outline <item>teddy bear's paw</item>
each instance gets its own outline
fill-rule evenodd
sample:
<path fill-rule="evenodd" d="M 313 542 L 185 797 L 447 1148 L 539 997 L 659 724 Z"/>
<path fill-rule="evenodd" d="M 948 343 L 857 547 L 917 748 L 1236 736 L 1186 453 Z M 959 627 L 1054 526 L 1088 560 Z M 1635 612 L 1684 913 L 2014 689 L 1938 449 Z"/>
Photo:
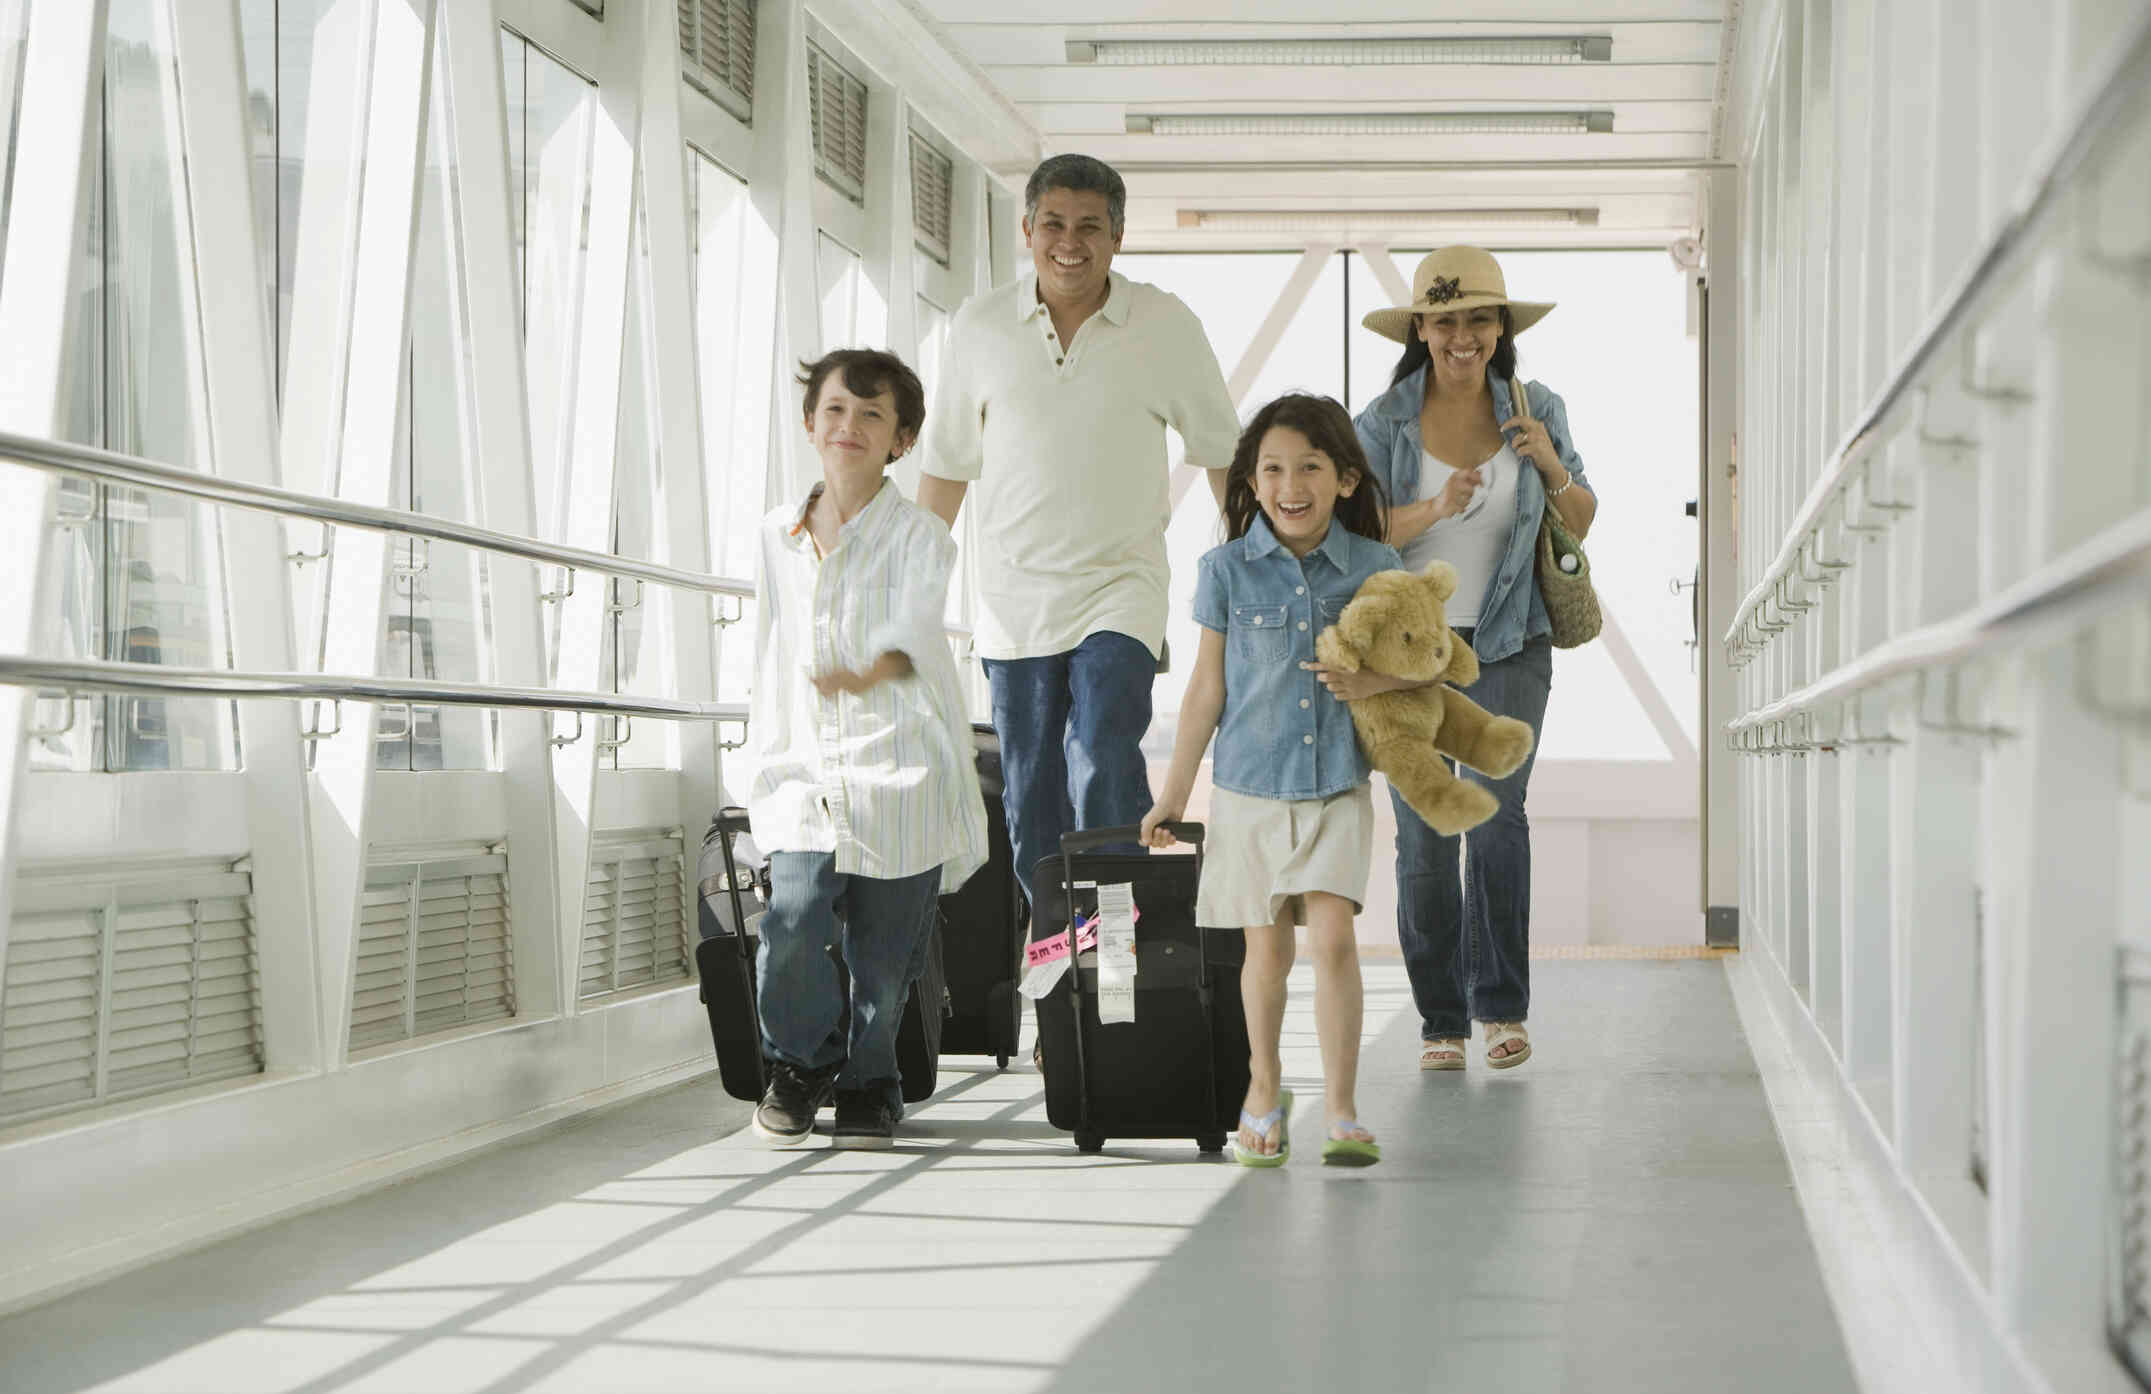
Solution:
<path fill-rule="evenodd" d="M 1473 757 L 1464 762 L 1473 768 L 1497 778 L 1504 777 L 1518 769 L 1531 750 L 1533 738 L 1530 726 L 1514 717 L 1494 717 L 1480 734 L 1474 746 Z"/>
<path fill-rule="evenodd" d="M 1412 805 L 1432 830 L 1443 836 L 1455 836 L 1483 823 L 1498 810 L 1498 801 L 1489 791 L 1475 783 L 1459 780 L 1450 788 L 1434 798 Z"/>

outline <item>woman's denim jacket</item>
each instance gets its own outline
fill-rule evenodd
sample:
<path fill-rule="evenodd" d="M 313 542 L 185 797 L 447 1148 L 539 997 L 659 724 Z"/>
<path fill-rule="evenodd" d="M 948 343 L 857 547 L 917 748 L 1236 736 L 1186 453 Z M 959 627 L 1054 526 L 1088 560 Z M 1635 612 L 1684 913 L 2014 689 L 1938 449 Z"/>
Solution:
<path fill-rule="evenodd" d="M 1472 644 L 1482 662 L 1496 662 L 1517 653 L 1528 640 L 1552 633 L 1535 577 L 1536 544 L 1547 495 L 1537 469 L 1528 467 L 1519 473 L 1516 513 L 1507 547 L 1486 592 Z M 1360 443 L 1393 508 L 1418 498 L 1424 452 L 1419 423 L 1427 366 L 1423 366 L 1371 402 L 1354 420 Z M 1543 423 L 1561 460 L 1579 488 L 1591 489 L 1571 437 L 1562 398 L 1539 382 L 1525 383 L 1532 415 Z M 1497 423 L 1514 416 L 1508 382 L 1488 375 Z"/>
<path fill-rule="evenodd" d="M 1224 702 L 1215 739 L 1213 781 L 1217 787 L 1248 796 L 1282 800 L 1326 799 L 1367 781 L 1371 771 L 1357 741 L 1349 710 L 1300 665 L 1314 660 L 1315 637 L 1337 620 L 1366 577 L 1402 566 L 1396 550 L 1332 522 L 1322 543 L 1301 560 L 1278 542 L 1265 517 L 1258 513 L 1245 535 L 1208 551 L 1199 562 L 1194 611 L 1197 624 L 1225 635 Z"/>

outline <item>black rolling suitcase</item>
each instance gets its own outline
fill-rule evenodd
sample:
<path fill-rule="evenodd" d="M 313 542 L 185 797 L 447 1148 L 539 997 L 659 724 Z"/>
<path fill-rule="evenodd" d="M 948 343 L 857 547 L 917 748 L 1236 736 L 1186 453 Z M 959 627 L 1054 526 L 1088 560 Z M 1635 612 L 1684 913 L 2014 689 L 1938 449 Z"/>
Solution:
<path fill-rule="evenodd" d="M 941 935 L 950 999 L 950 1015 L 943 1025 L 941 1048 L 944 1053 L 991 1056 L 1004 1068 L 1017 1051 L 1021 1003 L 1016 989 L 1027 937 L 1028 909 L 1015 869 L 1003 802 L 1003 779 L 999 740 L 991 725 L 973 725 L 974 756 L 987 814 L 990 859 L 956 891 L 940 898 Z"/>
<path fill-rule="evenodd" d="M 1179 841 L 1196 845 L 1196 855 L 1101 854 L 1088 848 L 1136 841 L 1138 828 L 1092 829 L 1063 837 L 1063 853 L 1040 860 L 1033 880 L 1040 898 L 1034 940 L 1067 930 L 1074 940 L 1078 920 L 1096 910 L 1098 884 L 1130 883 L 1138 914 L 1135 930 L 1135 1020 L 1101 1024 L 1097 1009 L 1095 952 L 1084 952 L 1037 1005 L 1049 1122 L 1072 1133 L 1080 1151 L 1097 1152 L 1109 1138 L 1193 1138 L 1203 1151 L 1221 1151 L 1249 1084 L 1249 1043 L 1238 983 L 1245 950 L 1242 930 L 1199 928 L 1193 920 L 1203 827 L 1184 823 L 1170 825 Z"/>
<path fill-rule="evenodd" d="M 695 954 L 702 1001 L 709 1019 L 723 1086 L 731 1097 L 758 1103 L 765 1087 L 756 1001 L 758 936 L 754 926 L 768 898 L 767 870 L 742 868 L 734 857 L 733 839 L 748 830 L 748 816 L 744 808 L 724 807 L 706 834 L 700 867 L 698 919 L 701 938 Z M 939 929 L 929 939 L 924 970 L 911 985 L 896 1044 L 904 1100 L 918 1103 L 934 1094 L 948 994 L 943 969 Z M 839 960 L 839 982 L 847 981 Z"/>

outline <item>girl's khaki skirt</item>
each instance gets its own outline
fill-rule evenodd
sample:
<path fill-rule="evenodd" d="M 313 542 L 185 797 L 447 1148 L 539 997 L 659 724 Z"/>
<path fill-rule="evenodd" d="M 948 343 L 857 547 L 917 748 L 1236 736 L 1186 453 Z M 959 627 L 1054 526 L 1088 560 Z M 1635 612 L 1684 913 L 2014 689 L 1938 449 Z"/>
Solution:
<path fill-rule="evenodd" d="M 1218 927 L 1245 927 L 1277 923 L 1286 914 L 1293 925 L 1306 924 L 1304 894 L 1321 891 L 1350 900 L 1355 911 L 1363 908 L 1373 839 L 1374 813 L 1369 784 L 1322 799 L 1276 800 L 1215 789 L 1211 800 L 1196 911 L 1197 923 Z"/>

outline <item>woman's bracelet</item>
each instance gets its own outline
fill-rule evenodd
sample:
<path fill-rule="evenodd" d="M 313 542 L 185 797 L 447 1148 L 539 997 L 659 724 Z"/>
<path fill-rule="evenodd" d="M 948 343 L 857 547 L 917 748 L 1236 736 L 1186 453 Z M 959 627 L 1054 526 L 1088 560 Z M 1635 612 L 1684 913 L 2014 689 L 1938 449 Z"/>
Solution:
<path fill-rule="evenodd" d="M 1546 497 L 1550 499 L 1557 498 L 1562 494 L 1566 492 L 1573 486 L 1574 478 L 1573 473 L 1567 470 L 1564 465 L 1564 483 L 1557 489 L 1547 491 Z"/>

